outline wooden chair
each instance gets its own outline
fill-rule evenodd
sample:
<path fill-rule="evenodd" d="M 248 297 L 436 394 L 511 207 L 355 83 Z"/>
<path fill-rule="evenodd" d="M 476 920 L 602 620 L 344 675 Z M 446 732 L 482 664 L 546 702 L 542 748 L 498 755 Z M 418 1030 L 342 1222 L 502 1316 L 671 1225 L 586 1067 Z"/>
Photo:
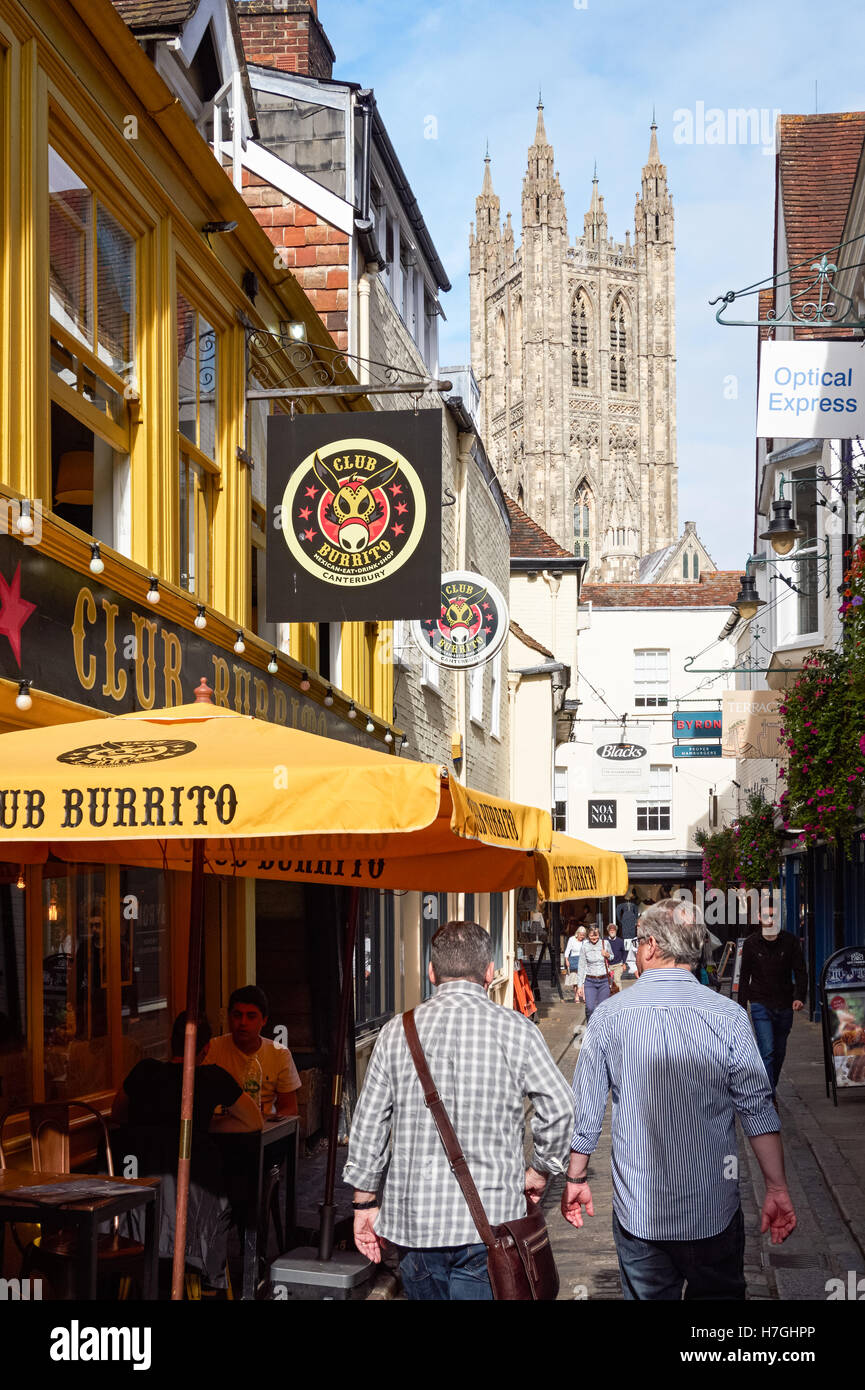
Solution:
<path fill-rule="evenodd" d="M 84 1101 L 33 1104 L 25 1113 L 28 1117 L 32 1167 L 35 1172 L 71 1173 L 71 1147 L 70 1143 L 72 1111 L 82 1110 L 96 1121 L 104 1145 L 108 1175 L 114 1177 L 113 1160 L 107 1125 L 101 1113 Z M 13 1225 L 13 1235 L 22 1251 L 22 1276 L 26 1277 L 36 1270 L 44 1271 L 55 1290 L 68 1298 L 75 1296 L 72 1287 L 72 1266 L 76 1251 L 77 1234 L 73 1231 L 55 1231 L 39 1235 L 23 1247 Z M 128 1297 L 130 1277 L 143 1274 L 145 1250 L 142 1244 L 119 1234 L 120 1217 L 114 1217 L 112 1232 L 98 1236 L 97 1253 L 98 1275 L 120 1279 L 119 1298 Z M 8 1111 L 0 1121 L 0 1172 L 6 1167 L 3 1140 L 4 1129 L 11 1115 Z"/>

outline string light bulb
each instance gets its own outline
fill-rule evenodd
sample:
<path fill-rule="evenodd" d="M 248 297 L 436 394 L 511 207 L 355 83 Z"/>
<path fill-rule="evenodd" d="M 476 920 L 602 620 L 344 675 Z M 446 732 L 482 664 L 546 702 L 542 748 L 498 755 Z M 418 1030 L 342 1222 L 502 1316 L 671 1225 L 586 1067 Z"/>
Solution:
<path fill-rule="evenodd" d="M 238 630 L 236 640 L 233 647 L 234 652 L 239 655 L 243 654 L 245 651 L 245 643 L 242 632 Z"/>
<path fill-rule="evenodd" d="M 385 734 L 385 743 L 389 744 L 393 744 L 393 735 L 390 729 L 388 728 Z"/>
<path fill-rule="evenodd" d="M 307 692 L 310 688 L 310 681 L 308 673 L 304 668 L 300 682 L 300 689 Z"/>
<path fill-rule="evenodd" d="M 24 891 L 26 887 L 26 881 L 23 866 L 21 866 L 16 884 L 17 889 Z"/>
<path fill-rule="evenodd" d="M 334 703 L 334 697 L 332 687 L 328 686 L 327 690 L 324 697 L 324 705 L 328 707 L 332 707 Z"/>
<path fill-rule="evenodd" d="M 148 581 L 149 586 L 146 596 L 148 602 L 154 605 L 160 603 L 159 582 L 156 576 L 150 575 Z"/>
<path fill-rule="evenodd" d="M 32 698 L 29 692 L 29 688 L 31 684 L 30 678 L 21 678 L 19 682 L 18 694 L 15 701 L 17 709 L 21 711 L 29 711 L 32 707 Z"/>
<path fill-rule="evenodd" d="M 349 719 L 355 719 L 357 714 L 357 710 L 353 699 L 350 703 L 347 713 Z"/>
<path fill-rule="evenodd" d="M 90 571 L 95 574 L 101 574 L 104 570 L 104 562 L 101 557 L 100 544 L 97 540 L 91 543 L 91 558 L 89 564 Z"/>
<path fill-rule="evenodd" d="M 369 717 L 365 727 L 368 734 L 374 733 L 375 727 L 373 721 L 371 717 Z"/>
<path fill-rule="evenodd" d="M 197 612 L 194 621 L 194 625 L 197 629 L 202 630 L 207 627 L 207 621 L 205 609 L 205 605 L 202 603 L 197 604 Z"/>
<path fill-rule="evenodd" d="M 268 672 L 273 675 L 276 675 L 278 671 L 277 652 L 273 649 L 267 667 Z"/>
<path fill-rule="evenodd" d="M 19 534 L 28 536 L 33 534 L 34 530 L 34 525 L 30 510 L 30 505 L 29 501 L 25 500 L 21 502 L 21 509 L 17 520 L 16 527 Z"/>

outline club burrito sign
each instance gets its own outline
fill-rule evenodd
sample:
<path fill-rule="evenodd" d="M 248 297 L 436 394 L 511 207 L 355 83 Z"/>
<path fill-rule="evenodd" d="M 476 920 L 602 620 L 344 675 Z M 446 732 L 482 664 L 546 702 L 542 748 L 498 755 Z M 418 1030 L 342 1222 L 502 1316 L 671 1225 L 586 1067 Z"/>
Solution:
<path fill-rule="evenodd" d="M 496 586 L 483 576 L 472 572 L 455 571 L 442 575 L 438 616 L 411 623 L 413 640 L 423 653 L 438 665 L 458 669 L 470 669 L 486 663 L 501 649 L 508 631 L 508 613 L 504 598 Z"/>
<path fill-rule="evenodd" d="M 361 416 L 271 416 L 268 420 L 268 509 L 273 527 L 267 548 L 267 617 L 269 621 L 336 621 L 418 617 L 435 605 L 440 546 L 441 496 L 441 410 L 382 412 Z"/>

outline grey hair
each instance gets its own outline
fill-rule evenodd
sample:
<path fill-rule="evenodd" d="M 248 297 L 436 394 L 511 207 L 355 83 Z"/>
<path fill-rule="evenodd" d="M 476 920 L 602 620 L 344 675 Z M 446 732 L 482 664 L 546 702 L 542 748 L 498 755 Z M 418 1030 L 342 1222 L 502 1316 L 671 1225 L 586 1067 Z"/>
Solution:
<path fill-rule="evenodd" d="M 643 912 L 638 921 L 637 930 L 639 940 L 645 940 L 650 936 L 654 938 L 662 958 L 671 960 L 678 965 L 687 965 L 692 968 L 700 962 L 707 935 L 699 907 L 677 898 L 667 898 L 660 901 Z"/>
<path fill-rule="evenodd" d="M 445 979 L 468 979 L 483 985 L 487 968 L 493 960 L 493 951 L 491 938 L 488 932 L 474 922 L 450 921 L 437 930 L 430 942 L 430 960 L 437 983 Z"/>

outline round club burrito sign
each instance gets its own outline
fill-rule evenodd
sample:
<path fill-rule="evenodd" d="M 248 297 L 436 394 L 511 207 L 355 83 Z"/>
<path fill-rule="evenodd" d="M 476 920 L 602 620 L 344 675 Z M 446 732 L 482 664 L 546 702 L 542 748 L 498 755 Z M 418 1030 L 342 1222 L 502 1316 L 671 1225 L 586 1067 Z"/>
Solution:
<path fill-rule="evenodd" d="M 508 632 L 508 613 L 504 598 L 496 586 L 484 577 L 473 572 L 457 571 L 441 575 L 440 611 L 437 616 L 413 622 L 410 628 L 417 647 L 436 664 L 454 669 L 470 669 L 486 663 L 501 649 Z"/>

